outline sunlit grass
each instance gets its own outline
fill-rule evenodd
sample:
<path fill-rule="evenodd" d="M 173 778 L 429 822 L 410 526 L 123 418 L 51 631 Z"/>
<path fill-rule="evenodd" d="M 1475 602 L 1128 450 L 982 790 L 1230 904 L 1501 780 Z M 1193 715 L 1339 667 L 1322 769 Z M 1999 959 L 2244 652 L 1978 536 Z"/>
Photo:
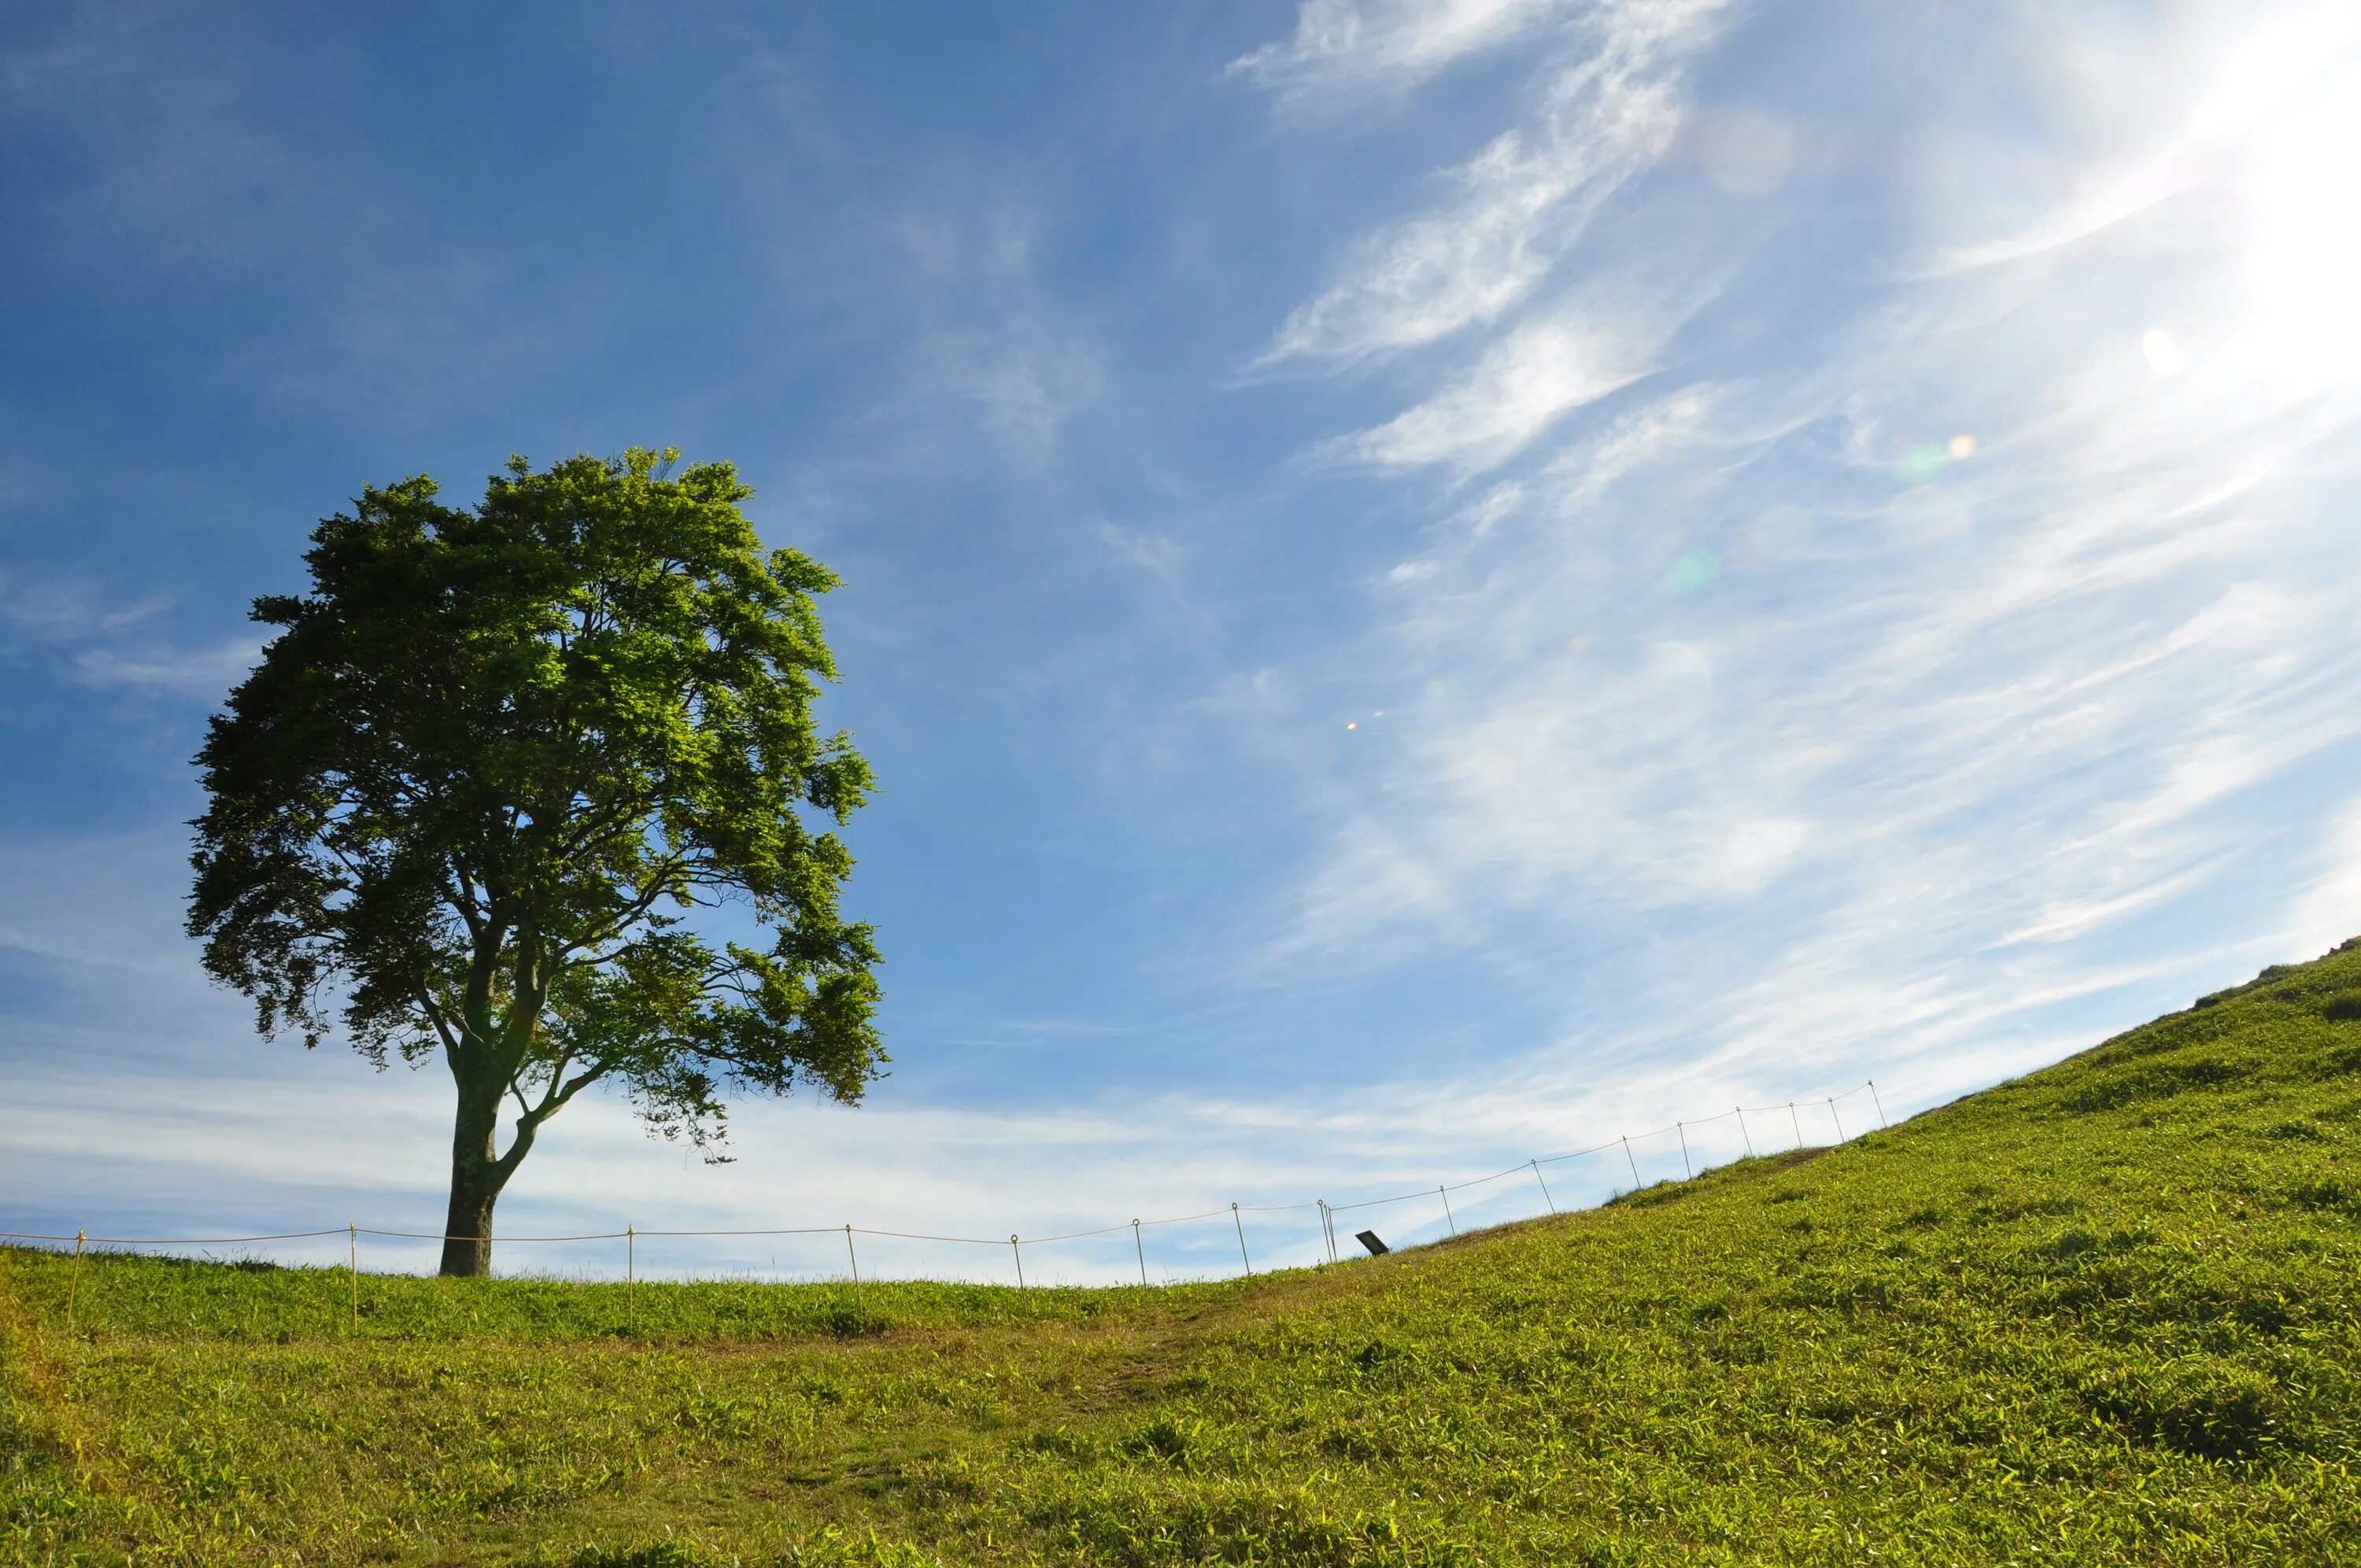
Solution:
<path fill-rule="evenodd" d="M 1094 1290 L 930 1285 L 601 1284 L 363 1277 L 357 1323 L 345 1274 L 103 1256 L 84 1261 L 67 1332 L 68 1260 L 23 1251 L 0 1257 L 6 1364 L 1 1549 L 24 1561 L 654 1563 L 1003 1562 L 1360 1563 L 2327 1563 L 2361 1560 L 2361 951 L 2282 971 L 2039 1074 L 1833 1151 L 1746 1161 L 1582 1214 L 1532 1222 L 1383 1259 L 1222 1285 Z"/>

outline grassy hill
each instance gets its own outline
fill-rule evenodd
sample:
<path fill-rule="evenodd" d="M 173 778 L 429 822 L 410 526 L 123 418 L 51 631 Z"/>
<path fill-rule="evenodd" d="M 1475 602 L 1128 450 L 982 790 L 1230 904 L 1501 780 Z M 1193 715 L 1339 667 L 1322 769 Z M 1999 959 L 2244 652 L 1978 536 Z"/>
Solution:
<path fill-rule="evenodd" d="M 2321 1563 L 2361 1559 L 2361 948 L 2346 948 L 2136 1029 L 2068 1062 L 1822 1155 L 1754 1159 L 1582 1212 L 1389 1257 L 1235 1284 L 1159 1289 L 641 1285 L 632 1332 L 621 1286 L 365 1277 L 356 1337 L 343 1274 L 104 1258 L 84 1264 L 71 1337 L 62 1259 L 0 1253 L 0 1552 L 27 1563 Z"/>

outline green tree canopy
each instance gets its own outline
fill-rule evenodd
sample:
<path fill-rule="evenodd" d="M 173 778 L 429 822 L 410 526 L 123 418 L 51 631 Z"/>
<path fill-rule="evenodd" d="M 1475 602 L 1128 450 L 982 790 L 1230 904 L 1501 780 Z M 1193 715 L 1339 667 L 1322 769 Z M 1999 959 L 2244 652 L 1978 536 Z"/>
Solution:
<path fill-rule="evenodd" d="M 351 514 L 327 518 L 312 534 L 309 595 L 258 598 L 254 619 L 280 630 L 218 717 L 197 760 L 210 800 L 197 828 L 189 926 L 212 976 L 254 999 L 261 1032 L 298 1031 L 310 1046 L 337 1031 L 374 1062 L 442 1055 L 458 1091 L 445 1274 L 487 1272 L 494 1203 L 549 1117 L 593 1083 L 620 1085 L 655 1129 L 709 1148 L 723 1133 L 727 1086 L 785 1093 L 796 1081 L 854 1102 L 885 1059 L 874 1025 L 873 933 L 839 911 L 852 858 L 832 831 L 863 800 L 872 774 L 845 736 L 820 737 L 812 714 L 819 681 L 835 677 L 814 599 L 838 579 L 798 551 L 764 552 L 738 504 L 752 494 L 725 462 L 676 467 L 677 453 L 634 449 L 611 461 L 579 455 L 539 472 L 515 457 L 473 511 L 447 507 L 425 476 L 364 491 Z M 749 906 L 763 945 L 715 940 L 690 916 L 726 899 Z"/>

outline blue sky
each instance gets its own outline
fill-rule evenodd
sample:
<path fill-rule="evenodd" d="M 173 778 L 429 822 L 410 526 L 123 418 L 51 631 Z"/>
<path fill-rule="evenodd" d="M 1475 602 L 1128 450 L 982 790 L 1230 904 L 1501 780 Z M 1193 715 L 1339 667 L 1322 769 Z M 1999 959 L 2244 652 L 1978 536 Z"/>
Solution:
<path fill-rule="evenodd" d="M 2361 930 L 2356 414 L 2361 411 L 2361 20 L 2345 5 L 1313 0 L 1267 5 L 19 7 L 0 41 L 0 1174 L 13 1226 L 189 1234 L 439 1218 L 448 1081 L 258 1039 L 177 932 L 202 720 L 255 655 L 246 601 L 297 587 L 304 533 L 363 486 L 424 470 L 466 499 L 503 459 L 668 444 L 741 466 L 759 527 L 844 575 L 825 609 L 845 678 L 827 700 L 883 780 L 854 828 L 854 906 L 880 927 L 893 1071 L 861 1109 L 744 1104 L 726 1168 L 644 1138 L 621 1105 L 577 1105 L 554 1124 L 501 1207 L 513 1230 L 854 1223 L 994 1236 L 1245 1204 L 1391 1193 L 1688 1117 L 1879 1083 L 1889 1112 L 1925 1107 Z M 663 1268 L 824 1269 L 797 1244 L 675 1243 Z M 1158 1269 L 1221 1267 L 1227 1226 L 1170 1229 Z M 1257 1222 L 1264 1257 L 1311 1256 L 1317 1223 L 1293 1213 Z M 914 1245 L 879 1267 L 990 1273 L 1000 1259 Z M 1093 1278 L 1129 1259 L 1082 1246 L 1041 1271 Z M 509 1250 L 504 1264 L 595 1270 L 605 1254 Z M 1568 1166 L 1561 1200 L 1605 1190 L 1604 1162 Z M 1477 1219 L 1532 1206 L 1505 1185 L 1473 1197 Z M 1407 1205 L 1380 1225 L 1416 1237 L 1444 1218 Z"/>

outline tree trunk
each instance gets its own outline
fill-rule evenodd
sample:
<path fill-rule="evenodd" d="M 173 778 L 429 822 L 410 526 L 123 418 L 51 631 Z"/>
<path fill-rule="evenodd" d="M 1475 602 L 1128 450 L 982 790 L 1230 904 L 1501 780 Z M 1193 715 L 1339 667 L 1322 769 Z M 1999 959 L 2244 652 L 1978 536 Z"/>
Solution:
<path fill-rule="evenodd" d="M 488 1091 L 464 1082 L 460 1083 L 453 1144 L 451 1189 L 439 1274 L 454 1277 L 481 1277 L 491 1274 L 493 1210 L 507 1176 L 495 1155 L 500 1104 L 498 1088 Z"/>

